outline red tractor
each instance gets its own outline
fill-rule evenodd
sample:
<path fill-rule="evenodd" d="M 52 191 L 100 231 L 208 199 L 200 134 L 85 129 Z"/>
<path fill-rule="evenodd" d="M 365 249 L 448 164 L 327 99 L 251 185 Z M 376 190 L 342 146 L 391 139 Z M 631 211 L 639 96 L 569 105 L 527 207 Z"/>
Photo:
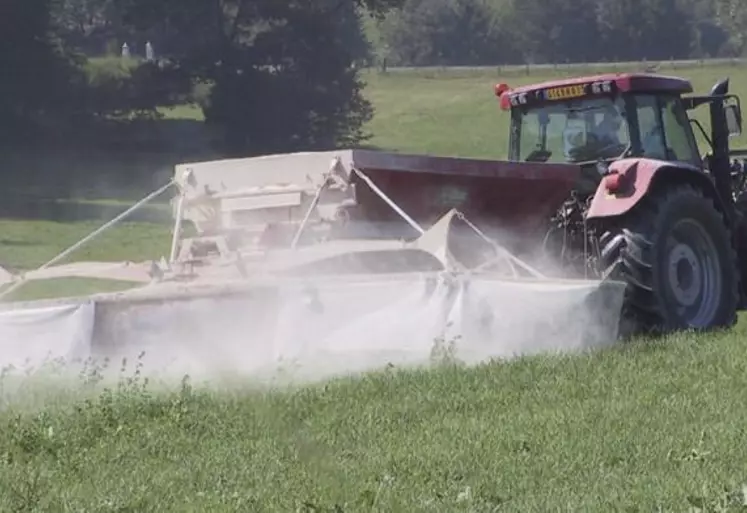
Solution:
<path fill-rule="evenodd" d="M 747 156 L 747 151 L 730 151 L 730 138 L 741 134 L 741 109 L 738 97 L 729 94 L 729 79 L 719 81 L 707 95 L 691 95 L 693 88 L 688 80 L 654 74 L 621 73 L 560 80 L 512 89 L 502 83 L 495 87 L 502 109 L 510 112 L 509 161 L 579 165 L 582 170 L 572 191 L 554 218 L 556 247 L 564 254 L 580 255 L 585 272 L 592 268 L 598 276 L 628 283 L 623 313 L 623 333 L 660 332 L 687 329 L 706 329 L 732 326 L 747 297 L 747 224 L 745 220 L 745 161 L 737 158 Z M 701 106 L 709 110 L 710 135 L 688 113 Z M 705 157 L 699 151 L 693 126 L 701 132 L 710 147 Z"/>
<path fill-rule="evenodd" d="M 395 346 L 416 339 L 426 347 L 448 331 L 480 353 L 495 344 L 495 354 L 516 354 L 521 348 L 564 337 L 578 347 L 588 347 L 617 334 L 731 327 L 747 296 L 747 201 L 743 152 L 730 151 L 729 138 L 741 134 L 740 100 L 728 92 L 728 79 L 717 83 L 707 95 L 693 95 L 689 81 L 652 74 L 609 74 L 513 88 L 496 86 L 502 108 L 510 112 L 509 160 L 491 160 L 354 150 L 291 154 L 177 165 L 174 182 L 179 189 L 170 262 L 138 279 L 165 283 L 96 299 L 96 313 L 91 345 L 107 353 L 116 346 L 173 340 L 213 341 L 216 333 L 243 347 L 252 332 L 264 351 L 296 350 L 308 336 L 309 354 L 335 354 L 359 334 Z M 710 113 L 710 135 L 687 113 L 702 107 Z M 703 157 L 698 149 L 693 127 L 701 131 L 711 150 Z M 194 223 L 197 237 L 181 238 L 182 220 Z M 77 267 L 46 276 L 85 275 L 85 268 Z M 101 277 L 103 271 L 92 265 L 90 276 Z M 328 343 L 333 352 L 316 351 Z M 383 336 L 378 327 L 392 328 Z"/>

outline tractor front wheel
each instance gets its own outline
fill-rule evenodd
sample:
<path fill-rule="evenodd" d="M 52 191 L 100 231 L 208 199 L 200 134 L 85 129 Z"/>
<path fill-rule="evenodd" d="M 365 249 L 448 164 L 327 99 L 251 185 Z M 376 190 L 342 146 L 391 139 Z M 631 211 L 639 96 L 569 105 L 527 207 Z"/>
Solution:
<path fill-rule="evenodd" d="M 623 335 L 646 332 L 664 333 L 678 330 L 729 327 L 735 322 L 738 303 L 738 275 L 736 255 L 725 220 L 712 201 L 696 188 L 685 185 L 654 192 L 642 200 L 631 213 L 602 235 L 602 262 L 607 276 L 627 283 L 621 330 Z"/>

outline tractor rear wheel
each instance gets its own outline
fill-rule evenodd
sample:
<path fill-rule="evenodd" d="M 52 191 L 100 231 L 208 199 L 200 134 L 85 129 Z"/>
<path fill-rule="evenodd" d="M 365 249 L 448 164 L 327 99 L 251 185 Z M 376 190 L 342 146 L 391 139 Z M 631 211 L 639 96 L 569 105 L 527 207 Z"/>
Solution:
<path fill-rule="evenodd" d="M 621 329 L 622 336 L 644 333 L 664 333 L 678 330 L 719 328 L 731 326 L 736 322 L 736 313 L 739 299 L 738 286 L 739 278 L 736 255 L 725 219 L 711 200 L 700 190 L 686 184 L 653 192 L 646 197 L 613 228 L 608 229 L 601 237 L 602 261 L 605 277 L 626 282 L 627 286 Z"/>

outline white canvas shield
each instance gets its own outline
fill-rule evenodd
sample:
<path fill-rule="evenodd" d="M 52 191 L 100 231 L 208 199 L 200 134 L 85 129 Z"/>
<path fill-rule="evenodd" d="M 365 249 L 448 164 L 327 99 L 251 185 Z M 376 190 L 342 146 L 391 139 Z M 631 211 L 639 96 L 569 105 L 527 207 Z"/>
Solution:
<path fill-rule="evenodd" d="M 132 360 L 140 356 L 146 371 L 170 374 L 213 375 L 224 373 L 265 376 L 283 368 L 298 376 L 318 378 L 376 370 L 389 366 L 406 367 L 428 365 L 438 349 L 446 349 L 453 358 L 472 364 L 496 358 L 509 358 L 529 354 L 583 349 L 612 343 L 616 338 L 624 287 L 613 282 L 514 280 L 500 279 L 487 275 L 416 273 L 396 275 L 370 275 L 279 280 L 228 292 L 224 289 L 176 291 L 169 295 L 101 295 L 91 304 L 92 329 L 85 330 L 72 321 L 51 326 L 61 341 L 76 340 L 77 355 Z M 37 347 L 50 343 L 50 327 L 21 321 L 33 312 L 18 310 L 4 313 L 6 332 L 11 318 L 14 331 L 2 339 L 18 358 L 26 347 L 30 357 L 37 357 Z M 71 312 L 74 305 L 64 306 Z"/>

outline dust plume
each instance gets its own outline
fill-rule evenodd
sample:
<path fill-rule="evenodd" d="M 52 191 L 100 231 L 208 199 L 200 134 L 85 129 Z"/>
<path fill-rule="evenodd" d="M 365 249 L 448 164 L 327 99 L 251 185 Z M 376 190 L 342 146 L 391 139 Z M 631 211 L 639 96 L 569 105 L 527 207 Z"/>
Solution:
<path fill-rule="evenodd" d="M 189 285 L 150 285 L 150 295 L 125 295 L 95 305 L 89 326 L 71 304 L 67 318 L 61 310 L 45 314 L 56 323 L 53 331 L 32 322 L 32 314 L 23 322 L 18 312 L 0 314 L 0 332 L 2 336 L 4 315 L 22 328 L 15 340 L 6 333 L 0 368 L 11 359 L 16 363 L 23 353 L 37 363 L 46 350 L 56 347 L 61 356 L 73 354 L 80 361 L 109 359 L 116 371 L 119 361 L 140 362 L 142 374 L 174 381 L 188 374 L 195 380 L 213 381 L 227 376 L 262 383 L 284 380 L 307 382 L 382 369 L 391 365 L 400 368 L 428 366 L 447 357 L 469 365 L 535 353 L 580 350 L 609 344 L 615 341 L 622 299 L 622 286 L 613 282 L 508 277 L 495 271 L 467 272 L 435 272 L 421 268 L 410 272 L 387 274 L 373 272 L 331 276 L 311 273 L 250 284 L 229 294 L 216 285 L 212 291 L 202 289 L 199 297 L 191 295 Z M 463 238 L 460 248 L 486 257 L 484 247 L 472 246 Z M 541 270 L 547 271 L 552 263 L 545 257 Z M 548 275 L 562 275 L 559 268 Z M 66 336 L 70 347 L 63 351 Z"/>

